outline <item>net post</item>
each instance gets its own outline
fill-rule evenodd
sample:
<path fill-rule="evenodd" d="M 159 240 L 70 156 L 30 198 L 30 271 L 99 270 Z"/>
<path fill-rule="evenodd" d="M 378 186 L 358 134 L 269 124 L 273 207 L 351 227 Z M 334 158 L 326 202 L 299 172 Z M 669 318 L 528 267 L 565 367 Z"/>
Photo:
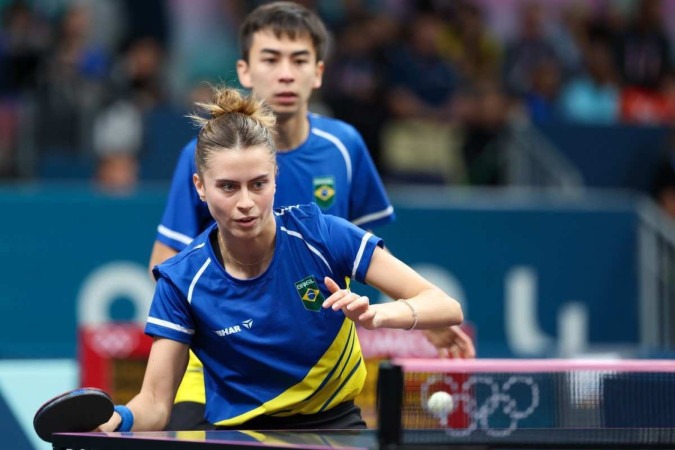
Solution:
<path fill-rule="evenodd" d="M 379 449 L 395 448 L 400 444 L 402 427 L 401 418 L 401 414 L 403 398 L 404 382 L 403 372 L 401 366 L 394 364 L 389 360 L 380 362 L 377 383 L 377 401 L 378 433 Z"/>

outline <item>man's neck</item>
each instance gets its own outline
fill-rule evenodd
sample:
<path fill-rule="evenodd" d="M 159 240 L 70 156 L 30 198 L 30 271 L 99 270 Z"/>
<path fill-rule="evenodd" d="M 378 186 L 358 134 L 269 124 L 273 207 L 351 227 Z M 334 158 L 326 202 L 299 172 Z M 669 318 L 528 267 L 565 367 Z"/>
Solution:
<path fill-rule="evenodd" d="M 277 123 L 276 128 L 275 144 L 276 144 L 278 152 L 285 152 L 293 150 L 306 141 L 309 133 L 309 122 L 306 114 L 293 116 L 286 119 L 280 118 Z"/>

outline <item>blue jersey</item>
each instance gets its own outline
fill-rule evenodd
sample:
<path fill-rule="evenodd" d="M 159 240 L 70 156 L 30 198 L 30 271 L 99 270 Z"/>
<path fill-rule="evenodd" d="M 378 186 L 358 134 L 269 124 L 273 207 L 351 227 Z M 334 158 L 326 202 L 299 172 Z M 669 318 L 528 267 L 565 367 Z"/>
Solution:
<path fill-rule="evenodd" d="M 279 416 L 316 413 L 356 397 L 365 382 L 366 370 L 354 324 L 341 312 L 322 308 L 322 303 L 330 294 L 323 282 L 327 275 L 344 287 L 345 276 L 363 282 L 375 248 L 382 245 L 381 239 L 341 218 L 323 214 L 314 203 L 274 210 L 277 228 L 275 253 L 266 271 L 256 278 L 243 280 L 231 277 L 220 263 L 208 237 L 218 231 L 215 224 L 197 237 L 185 250 L 154 269 L 157 286 L 146 327 L 146 333 L 188 344 L 204 365 L 206 396 L 206 419 L 216 425 L 238 425 L 262 414 Z"/>
<path fill-rule="evenodd" d="M 368 229 L 394 220 L 394 212 L 379 176 L 361 136 L 351 125 L 335 119 L 309 114 L 310 131 L 307 140 L 294 150 L 277 153 L 277 161 L 279 168 L 275 198 L 275 206 L 280 207 L 314 202 L 326 213 L 342 217 L 363 228 Z M 194 158 L 197 139 L 193 139 L 182 150 L 173 178 L 168 200 L 156 239 L 170 247 L 180 251 L 196 236 L 213 222 L 206 204 L 200 200 L 192 181 L 192 176 L 196 171 Z"/>

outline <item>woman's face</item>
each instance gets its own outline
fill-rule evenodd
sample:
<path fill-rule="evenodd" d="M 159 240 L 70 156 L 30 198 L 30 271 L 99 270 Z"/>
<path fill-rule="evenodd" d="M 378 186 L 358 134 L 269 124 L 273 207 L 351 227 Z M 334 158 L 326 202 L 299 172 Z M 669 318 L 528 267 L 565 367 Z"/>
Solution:
<path fill-rule="evenodd" d="M 265 145 L 241 149 L 225 149 L 211 153 L 201 178 L 195 174 L 194 183 L 200 195 L 206 200 L 210 213 L 217 223 L 224 237 L 251 239 L 260 236 L 268 225 L 274 222 L 272 215 L 275 186 L 276 165 L 274 157 Z"/>

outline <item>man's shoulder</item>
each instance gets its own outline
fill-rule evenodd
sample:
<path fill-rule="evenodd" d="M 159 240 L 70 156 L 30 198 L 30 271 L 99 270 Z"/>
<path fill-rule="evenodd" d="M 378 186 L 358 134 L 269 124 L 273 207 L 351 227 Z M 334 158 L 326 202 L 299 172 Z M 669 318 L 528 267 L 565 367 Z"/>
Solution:
<path fill-rule="evenodd" d="M 161 272 L 177 274 L 184 272 L 193 272 L 201 266 L 210 256 L 208 245 L 209 236 L 215 225 L 214 223 L 192 240 L 192 242 L 184 249 L 158 266 Z"/>
<path fill-rule="evenodd" d="M 312 130 L 315 134 L 324 135 L 331 135 L 341 140 L 352 140 L 361 136 L 354 126 L 342 120 L 314 113 L 310 113 L 309 116 L 312 126 Z"/>
<path fill-rule="evenodd" d="M 178 157 L 177 168 L 185 168 L 182 170 L 187 170 L 191 173 L 195 172 L 194 171 L 194 164 L 197 142 L 197 136 L 187 142 L 181 149 Z M 182 180 L 182 173 L 181 178 Z"/>
<path fill-rule="evenodd" d="M 193 137 L 195 138 L 190 139 L 183 147 L 181 150 L 181 154 L 183 155 L 188 154 L 192 156 L 193 156 L 196 150 L 197 142 L 197 137 Z"/>

